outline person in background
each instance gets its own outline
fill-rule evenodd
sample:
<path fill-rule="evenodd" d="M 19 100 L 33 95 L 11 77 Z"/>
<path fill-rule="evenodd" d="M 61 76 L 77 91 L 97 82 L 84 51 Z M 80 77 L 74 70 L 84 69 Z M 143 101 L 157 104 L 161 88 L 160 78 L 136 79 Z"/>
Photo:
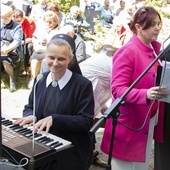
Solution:
<path fill-rule="evenodd" d="M 114 19 L 112 27 L 111 27 L 106 35 L 105 43 L 108 44 L 112 45 L 114 47 L 119 48 L 123 45 L 131 38 L 132 34 L 129 28 L 128 22 L 129 24 L 130 20 L 128 20 L 119 16 L 116 16 Z"/>
<path fill-rule="evenodd" d="M 75 65 L 77 65 L 83 61 L 86 60 L 86 46 L 84 40 L 77 34 L 75 34 L 74 29 L 71 25 L 65 25 L 64 27 L 60 28 L 59 32 L 57 33 L 60 34 L 66 34 L 70 36 L 70 37 L 74 39 L 75 45 L 75 54 L 74 59 L 75 57 L 77 61 L 74 62 L 78 63 Z M 42 72 L 40 73 L 48 71 L 47 62 L 46 64 L 46 59 L 43 59 L 41 64 L 41 68 L 40 72 Z"/>
<path fill-rule="evenodd" d="M 86 9 L 91 10 L 99 10 L 97 9 L 101 6 L 99 2 L 91 0 L 84 0 L 85 6 Z"/>
<path fill-rule="evenodd" d="M 125 105 L 121 105 L 119 108 L 119 115 L 117 120 L 117 124 L 115 128 L 113 148 L 111 155 L 112 156 L 111 163 L 112 169 L 127 170 L 148 170 L 150 155 L 152 148 L 153 135 L 155 140 L 160 140 L 162 135 L 160 131 L 156 131 L 155 125 L 161 130 L 163 126 L 162 121 L 163 117 L 164 103 L 156 101 L 167 97 L 168 93 L 166 87 L 155 85 L 156 79 L 157 67 L 161 64 L 158 60 L 144 76 L 131 90 L 124 98 Z M 112 102 L 121 97 L 129 88 L 132 84 L 155 59 L 160 51 L 161 44 L 157 40 L 159 34 L 162 27 L 162 21 L 159 13 L 154 8 L 145 6 L 147 7 L 140 8 L 135 14 L 129 25 L 133 33 L 132 38 L 123 46 L 117 50 L 113 58 L 112 65 L 111 80 Z M 113 119 L 112 117 L 107 119 L 101 145 L 101 149 L 104 153 L 109 154 L 110 144 L 110 140 L 112 133 Z"/>
<path fill-rule="evenodd" d="M 96 20 L 99 20 L 101 15 L 101 11 L 98 10 L 99 6 L 100 8 L 100 3 L 92 0 L 84 0 L 80 6 L 80 7 L 83 12 L 87 22 L 91 25 L 90 26 L 89 30 L 92 35 L 96 34 L 95 33 L 95 30 Z"/>
<path fill-rule="evenodd" d="M 47 4 L 48 4 L 46 0 L 38 0 L 38 3 L 33 5 L 32 8 L 30 16 L 34 21 L 36 24 L 36 26 L 40 24 L 40 26 L 42 22 L 44 17 L 44 14 L 47 10 Z"/>
<path fill-rule="evenodd" d="M 103 110 L 106 110 L 107 106 L 106 107 L 106 102 L 111 98 L 110 83 L 111 68 L 111 64 L 112 58 L 114 54 L 117 50 L 117 48 L 107 44 L 104 45 L 103 44 L 98 53 L 94 53 L 91 57 L 80 63 L 79 64 L 83 76 L 84 76 L 89 79 L 92 83 L 93 87 L 94 98 L 95 104 L 95 117 L 96 117 L 100 114 L 98 113 L 103 113 Z"/>
<path fill-rule="evenodd" d="M 60 10 L 60 5 L 56 2 L 51 2 L 53 3 L 49 3 L 47 9 L 48 10 L 54 11 L 58 16 L 59 20 L 59 26 L 62 27 L 65 25 L 65 16 Z"/>
<path fill-rule="evenodd" d="M 22 3 L 22 10 L 24 11 L 25 15 L 26 16 L 30 16 L 32 8 L 32 7 L 35 3 L 34 0 L 23 0 Z"/>
<path fill-rule="evenodd" d="M 70 9 L 70 13 L 66 16 L 65 23 L 65 24 L 69 24 L 73 26 L 75 30 L 75 33 L 79 33 L 81 29 L 81 27 L 88 29 L 90 28 L 90 24 L 86 22 L 86 21 L 81 15 L 81 11 L 79 7 L 77 6 L 72 6 Z"/>
<path fill-rule="evenodd" d="M 94 100 L 95 104 L 94 115 L 94 123 L 102 115 L 107 108 L 108 106 L 107 102 L 111 99 L 110 82 L 111 68 L 111 64 L 112 58 L 117 48 L 114 47 L 106 44 L 102 46 L 97 54 L 94 53 L 92 56 L 79 64 L 83 76 L 84 76 L 89 79 L 92 83 L 93 87 Z M 95 150 L 95 146 L 96 140 L 94 136 L 93 160 L 93 165 L 100 166 L 98 167 L 106 168 L 106 164 L 103 160 L 98 157 L 99 151 Z"/>
<path fill-rule="evenodd" d="M 75 52 L 77 60 L 78 63 L 82 63 L 81 62 L 86 60 L 86 45 L 84 41 L 79 35 L 75 33 L 74 28 L 70 25 L 65 25 L 64 27 L 59 30 L 61 31 L 59 32 L 64 33 L 68 35 L 74 39 L 76 47 L 76 52 Z"/>
<path fill-rule="evenodd" d="M 24 57 L 25 63 L 25 72 L 23 72 L 23 75 L 25 75 L 29 74 L 30 70 L 30 56 L 31 56 L 33 52 L 33 48 L 32 37 L 34 32 L 36 28 L 35 22 L 29 17 L 25 16 L 23 11 L 19 9 L 15 9 L 17 10 L 14 10 L 13 18 L 17 23 L 21 24 L 24 35 L 24 40 L 23 45 L 25 45 L 25 59 Z"/>
<path fill-rule="evenodd" d="M 33 83 L 36 76 L 40 73 L 41 63 L 42 61 L 45 57 L 45 52 L 46 46 L 49 41 L 59 30 L 59 22 L 58 17 L 55 12 L 51 11 L 46 11 L 44 14 L 44 19 L 41 24 L 41 28 L 39 24 L 39 26 L 37 26 L 32 39 L 34 50 L 30 59 L 31 75 L 31 76 L 30 80 L 28 84 L 28 88 L 32 88 Z"/>
<path fill-rule="evenodd" d="M 46 59 L 48 67 L 50 71 L 43 73 L 43 78 L 37 85 L 36 95 L 36 99 L 39 104 L 33 105 L 34 90 L 31 91 L 28 104 L 24 106 L 23 114 L 23 118 L 15 119 L 14 124 L 24 125 L 25 124 L 32 124 L 35 120 L 35 132 L 40 133 L 46 127 L 46 133 L 50 132 L 55 135 L 71 142 L 74 146 L 74 150 L 66 155 L 62 157 L 57 157 L 55 161 L 51 162 L 44 166 L 39 168 L 46 170 L 57 170 L 55 169 L 64 170 L 88 170 L 91 164 L 92 160 L 92 142 L 90 136 L 89 131 L 93 124 L 94 110 L 94 102 L 92 86 L 91 82 L 87 79 L 81 75 L 70 71 L 67 68 L 73 57 L 72 46 L 75 46 L 73 39 L 67 35 L 62 34 L 58 34 L 51 39 L 47 46 L 45 54 Z M 33 107 L 35 107 L 36 112 L 34 117 L 33 112 Z"/>
<path fill-rule="evenodd" d="M 23 57 L 23 51 L 21 43 L 23 38 L 23 34 L 22 30 L 21 25 L 12 20 L 13 12 L 12 8 L 6 5 L 2 5 L 1 12 L 1 22 L 2 20 L 1 27 L 1 60 L 3 67 L 9 76 L 10 88 L 9 87 L 10 92 L 14 92 L 16 89 L 14 74 L 14 65 L 18 59 Z M 2 45 L 4 41 L 8 42 L 8 45 L 4 46 L 2 46 Z"/>
<path fill-rule="evenodd" d="M 97 9 L 101 11 L 101 19 L 100 20 L 103 26 L 106 26 L 110 24 L 113 24 L 114 13 L 113 12 L 109 5 L 110 5 L 110 1 L 108 0 L 104 0 L 104 4 Z"/>
<path fill-rule="evenodd" d="M 121 13 L 122 12 L 126 11 L 125 10 L 125 6 L 126 4 L 125 0 L 120 0 L 119 5 L 120 6 L 116 11 L 115 16 L 119 16 Z"/>
<path fill-rule="evenodd" d="M 19 9 L 15 9 L 13 15 L 13 19 L 17 22 L 21 24 L 23 31 L 25 35 L 26 40 L 28 38 L 32 38 L 34 32 L 36 28 L 35 22 L 29 17 L 25 16 L 24 12 L 23 11 Z M 30 41 L 29 39 L 25 41 Z"/>

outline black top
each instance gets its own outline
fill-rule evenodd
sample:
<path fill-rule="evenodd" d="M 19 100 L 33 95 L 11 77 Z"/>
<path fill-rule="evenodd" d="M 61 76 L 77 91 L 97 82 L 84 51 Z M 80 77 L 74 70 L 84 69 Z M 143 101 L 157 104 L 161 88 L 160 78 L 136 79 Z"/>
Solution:
<path fill-rule="evenodd" d="M 91 164 L 92 160 L 93 150 L 93 146 L 89 132 L 89 131 L 93 124 L 94 110 L 94 104 L 93 91 L 91 82 L 80 74 L 74 73 L 68 82 L 64 87 L 64 88 L 60 90 L 58 95 L 56 94 L 57 89 L 50 86 L 46 89 L 46 80 L 48 72 L 43 73 L 44 77 L 37 85 L 36 92 L 36 101 L 35 110 L 36 116 L 38 120 L 42 119 L 46 115 L 52 115 L 53 120 L 53 124 L 49 132 L 71 142 L 75 147 L 74 151 L 66 156 L 59 158 L 54 162 L 50 164 L 49 170 L 87 170 Z M 29 98 L 29 103 L 25 107 L 23 113 L 24 116 L 33 115 L 33 89 Z M 46 167 L 42 167 L 46 170 L 49 168 Z M 53 106 L 53 109 L 49 108 Z M 49 113 L 46 112 L 49 111 Z"/>

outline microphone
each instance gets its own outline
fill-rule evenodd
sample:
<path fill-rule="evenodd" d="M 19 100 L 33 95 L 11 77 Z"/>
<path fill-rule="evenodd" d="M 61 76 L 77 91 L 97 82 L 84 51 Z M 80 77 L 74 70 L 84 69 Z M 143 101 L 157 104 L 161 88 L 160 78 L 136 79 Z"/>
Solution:
<path fill-rule="evenodd" d="M 38 74 L 37 78 L 35 79 L 37 80 L 36 84 L 43 78 L 43 74 Z"/>
<path fill-rule="evenodd" d="M 33 129 L 32 134 L 33 132 L 32 141 L 32 155 L 30 160 L 29 169 L 30 170 L 34 170 L 34 157 L 35 147 L 35 143 L 34 139 L 35 135 L 34 136 L 35 132 L 35 122 L 33 119 Z M 35 113 L 35 109 L 36 99 L 35 94 L 36 96 L 36 87 L 40 80 L 42 80 L 43 76 L 43 74 L 39 74 L 36 79 L 36 81 L 33 88 L 33 116 L 34 118 L 36 114 Z"/>

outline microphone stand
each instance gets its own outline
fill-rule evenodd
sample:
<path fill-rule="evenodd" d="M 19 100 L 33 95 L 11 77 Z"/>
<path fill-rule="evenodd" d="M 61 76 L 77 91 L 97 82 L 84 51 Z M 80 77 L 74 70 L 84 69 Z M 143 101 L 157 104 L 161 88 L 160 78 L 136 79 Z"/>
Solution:
<path fill-rule="evenodd" d="M 35 145 L 34 138 L 35 140 L 35 133 L 34 128 L 35 130 L 35 122 L 33 119 L 33 130 L 32 134 L 33 132 L 32 139 L 32 155 L 30 159 L 29 166 L 29 170 L 34 170 L 34 166 L 35 158 L 34 160 Z M 42 73 L 41 75 L 40 73 L 37 77 L 37 81 L 34 86 L 33 89 L 33 115 L 34 119 L 36 114 L 35 113 L 36 98 L 35 94 L 36 96 L 36 87 L 38 83 L 43 77 Z"/>
<path fill-rule="evenodd" d="M 90 130 L 91 133 L 95 133 L 101 126 L 104 122 L 105 120 L 111 117 L 113 118 L 112 134 L 110 144 L 109 152 L 109 156 L 107 165 L 106 170 L 111 170 L 111 165 L 112 153 L 114 141 L 115 128 L 117 123 L 117 119 L 119 115 L 118 110 L 119 112 L 119 106 L 125 104 L 124 99 L 134 87 L 144 76 L 152 67 L 161 57 L 162 59 L 168 49 L 170 48 L 170 44 L 164 49 L 166 50 L 161 51 L 161 52 L 151 63 L 139 76 L 129 87 L 123 94 L 121 97 L 116 99 L 111 105 L 104 113 L 103 115 Z"/>

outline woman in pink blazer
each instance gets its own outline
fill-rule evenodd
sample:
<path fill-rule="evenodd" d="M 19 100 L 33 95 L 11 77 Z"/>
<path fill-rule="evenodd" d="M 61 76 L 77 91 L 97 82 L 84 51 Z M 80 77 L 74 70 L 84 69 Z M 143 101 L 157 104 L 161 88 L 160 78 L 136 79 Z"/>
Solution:
<path fill-rule="evenodd" d="M 119 107 L 120 114 L 118 118 L 118 122 L 115 131 L 111 165 L 113 170 L 148 170 L 149 160 L 152 145 L 152 141 L 156 124 L 159 126 L 158 130 L 162 129 L 163 109 L 163 103 L 157 102 L 158 99 L 166 97 L 168 94 L 165 87 L 155 86 L 157 67 L 160 63 L 158 60 L 154 65 L 144 76 L 124 99 L 126 105 Z M 152 7 L 141 7 L 135 14 L 133 19 L 129 25 L 134 34 L 127 44 L 120 48 L 115 54 L 113 58 L 112 68 L 111 87 L 113 98 L 113 103 L 116 98 L 120 98 L 129 87 L 141 74 L 157 56 L 159 53 L 161 44 L 156 41 L 162 26 L 161 18 L 158 12 Z M 109 154 L 112 126 L 112 118 L 107 119 L 104 133 L 101 146 L 101 150 L 107 154 Z M 162 134 L 157 131 L 155 134 L 156 138 L 160 140 L 162 139 Z"/>

